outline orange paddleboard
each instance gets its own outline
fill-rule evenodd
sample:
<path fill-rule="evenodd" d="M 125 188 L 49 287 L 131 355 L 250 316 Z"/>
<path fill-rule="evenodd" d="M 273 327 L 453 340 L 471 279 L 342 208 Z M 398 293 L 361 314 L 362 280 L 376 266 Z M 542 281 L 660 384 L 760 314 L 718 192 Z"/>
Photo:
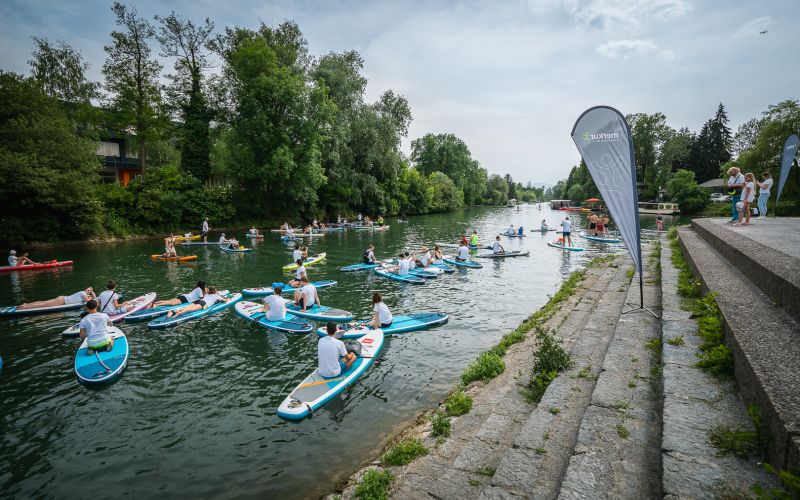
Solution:
<path fill-rule="evenodd" d="M 197 259 L 196 255 L 187 256 L 173 257 L 165 257 L 162 255 L 155 254 L 157 255 L 151 255 L 151 259 L 157 260 L 176 261 L 191 261 Z"/>

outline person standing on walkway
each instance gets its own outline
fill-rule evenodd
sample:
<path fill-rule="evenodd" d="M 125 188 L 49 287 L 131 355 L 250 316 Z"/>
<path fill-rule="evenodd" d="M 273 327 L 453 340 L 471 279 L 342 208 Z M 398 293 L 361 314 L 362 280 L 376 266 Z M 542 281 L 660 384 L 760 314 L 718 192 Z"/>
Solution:
<path fill-rule="evenodd" d="M 745 183 L 741 201 L 742 207 L 741 217 L 739 221 L 734 224 L 736 225 L 750 225 L 751 209 L 751 204 L 755 197 L 755 189 L 754 176 L 752 173 L 748 173 L 744 176 L 745 180 Z"/>
<path fill-rule="evenodd" d="M 731 167 L 727 172 L 730 177 L 727 182 L 728 192 L 731 196 L 732 208 L 732 217 L 730 223 L 737 222 L 738 218 L 737 205 L 741 198 L 742 190 L 744 186 L 745 180 L 738 167 Z"/>
<path fill-rule="evenodd" d="M 759 195 L 757 207 L 758 207 L 759 219 L 766 219 L 767 211 L 767 202 L 770 196 L 773 180 L 768 172 L 764 172 L 762 175 L 763 182 L 759 183 Z"/>
<path fill-rule="evenodd" d="M 207 242 L 207 238 L 209 230 L 209 226 L 208 219 L 206 216 L 202 224 L 202 231 L 203 243 Z"/>

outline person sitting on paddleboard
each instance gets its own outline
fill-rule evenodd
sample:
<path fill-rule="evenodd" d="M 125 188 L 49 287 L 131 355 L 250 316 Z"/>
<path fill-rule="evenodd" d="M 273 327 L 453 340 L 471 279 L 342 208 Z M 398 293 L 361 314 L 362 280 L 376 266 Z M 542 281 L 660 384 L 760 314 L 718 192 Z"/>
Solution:
<path fill-rule="evenodd" d="M 93 355 L 97 351 L 111 351 L 113 348 L 113 339 L 109 333 L 108 328 L 112 323 L 107 313 L 98 312 L 98 303 L 94 298 L 86 302 L 87 313 L 80 321 L 79 326 L 81 339 L 87 338 L 87 355 Z"/>
<path fill-rule="evenodd" d="M 202 225 L 201 230 L 201 234 L 203 238 L 203 242 L 207 242 L 207 236 L 209 231 L 209 227 L 208 218 L 206 217 L 203 222 Z"/>
<path fill-rule="evenodd" d="M 416 260 L 415 256 L 410 254 L 411 253 L 407 251 L 403 253 L 404 257 L 404 258 L 408 264 L 409 271 L 410 270 L 412 270 L 416 268 Z"/>
<path fill-rule="evenodd" d="M 136 306 L 118 302 L 119 294 L 115 291 L 116 285 L 115 281 L 109 280 L 107 283 L 107 289 L 99 294 L 97 301 L 99 305 L 99 312 L 111 315 L 122 314 Z"/>
<path fill-rule="evenodd" d="M 225 233 L 222 233 L 219 239 L 219 242 L 217 242 L 221 245 L 227 244 L 228 243 L 228 239 L 226 238 Z"/>
<path fill-rule="evenodd" d="M 516 231 L 514 225 L 512 225 L 514 224 L 510 225 L 506 232 L 506 235 L 510 236 L 514 236 L 516 233 Z"/>
<path fill-rule="evenodd" d="M 541 231 L 545 232 L 549 230 L 549 227 L 545 219 L 543 219 L 541 223 L 541 228 L 540 226 Z"/>
<path fill-rule="evenodd" d="M 286 319 L 286 311 L 285 302 L 281 296 L 283 288 L 280 286 L 273 286 L 273 294 L 264 298 L 263 310 L 265 314 L 265 318 L 269 321 L 282 321 Z"/>
<path fill-rule="evenodd" d="M 435 245 L 434 248 L 433 254 L 433 258 L 435 262 L 441 262 L 444 257 L 444 256 L 440 249 L 438 245 Z"/>
<path fill-rule="evenodd" d="M 464 261 L 468 260 L 469 252 L 467 245 L 462 242 L 460 246 L 458 251 L 458 255 L 456 256 L 456 260 L 460 261 Z"/>
<path fill-rule="evenodd" d="M 209 285 L 208 292 L 200 299 L 195 300 L 190 304 L 180 308 L 172 310 L 167 313 L 167 317 L 177 317 L 186 313 L 208 308 L 219 302 L 226 302 L 230 299 L 218 294 L 216 288 Z"/>
<path fill-rule="evenodd" d="M 473 230 L 472 234 L 469 241 L 469 245 L 472 247 L 477 247 L 479 244 L 479 239 L 478 234 L 476 230 Z"/>
<path fill-rule="evenodd" d="M 194 289 L 192 289 L 189 293 L 178 295 L 175 299 L 163 300 L 152 303 L 151 308 L 155 308 L 161 306 L 167 306 L 185 304 L 191 303 L 202 298 L 205 294 L 206 285 L 204 281 L 198 281 Z"/>
<path fill-rule="evenodd" d="M 294 292 L 294 296 L 295 304 L 304 311 L 317 305 L 317 306 L 321 305 L 318 293 L 315 286 L 308 282 L 308 278 L 304 276 L 304 277 L 300 279 L 301 287 Z"/>
<path fill-rule="evenodd" d="M 430 264 L 432 259 L 432 255 L 427 247 L 424 246 L 420 249 L 423 254 L 419 261 L 419 265 L 423 268 L 427 268 Z"/>
<path fill-rule="evenodd" d="M 254 226 L 250 228 L 249 232 L 250 236 L 254 237 L 258 236 L 258 231 Z"/>
<path fill-rule="evenodd" d="M 297 259 L 295 262 L 298 266 L 295 272 L 295 278 L 288 283 L 292 287 L 297 288 L 301 286 L 301 280 L 304 278 L 308 278 L 306 269 L 303 263 L 303 259 Z"/>
<path fill-rule="evenodd" d="M 87 302 L 92 299 L 97 298 L 92 288 L 89 287 L 85 289 L 74 293 L 68 296 L 59 296 L 53 299 L 20 304 L 15 309 L 20 310 L 51 307 L 55 306 L 79 304 L 83 302 Z"/>
<path fill-rule="evenodd" d="M 363 256 L 363 260 L 364 264 L 372 264 L 377 263 L 377 261 L 374 254 L 374 246 L 375 245 L 371 244 L 367 247 L 369 248 L 364 252 Z"/>
<path fill-rule="evenodd" d="M 23 253 L 22 256 L 17 257 L 15 250 L 11 250 L 8 258 L 9 266 L 16 267 L 16 266 L 33 265 L 40 265 L 40 263 L 32 261 L 28 256 L 27 252 Z"/>
<path fill-rule="evenodd" d="M 393 320 L 393 316 L 388 307 L 382 300 L 382 295 L 378 292 L 374 292 L 372 300 L 373 319 L 368 324 L 369 327 L 374 329 L 381 328 L 386 328 L 392 325 Z"/>
<path fill-rule="evenodd" d="M 234 238 L 230 238 L 228 241 L 228 248 L 233 250 L 238 249 L 239 249 L 240 245 L 240 244 L 238 240 Z"/>
<path fill-rule="evenodd" d="M 318 371 L 320 375 L 325 378 L 331 378 L 336 377 L 349 370 L 358 357 L 353 353 L 348 353 L 345 344 L 340 340 L 335 337 L 337 330 L 337 325 L 333 322 L 328 322 L 326 327 L 328 335 L 320 339 L 318 343 Z"/>
<path fill-rule="evenodd" d="M 297 262 L 299 260 L 303 260 L 307 258 L 307 253 L 302 246 L 298 243 L 297 243 L 293 251 L 292 256 L 293 261 Z"/>
<path fill-rule="evenodd" d="M 573 246 L 571 238 L 571 222 L 568 216 L 561 222 L 562 230 L 562 237 L 563 243 L 561 244 L 571 247 Z"/>
<path fill-rule="evenodd" d="M 496 254 L 501 254 L 505 253 L 505 251 L 500 242 L 500 235 L 496 236 L 496 240 L 493 244 L 492 251 L 493 249 L 493 254 L 498 255 Z"/>
<path fill-rule="evenodd" d="M 379 215 L 377 219 L 377 224 L 380 226 L 384 225 L 384 217 L 383 219 L 382 215 Z"/>
<path fill-rule="evenodd" d="M 463 235 L 459 243 L 461 245 L 468 245 L 468 243 L 469 243 L 466 235 Z"/>
<path fill-rule="evenodd" d="M 519 237 L 523 237 L 524 235 L 524 230 L 523 226 L 519 226 L 517 233 Z"/>

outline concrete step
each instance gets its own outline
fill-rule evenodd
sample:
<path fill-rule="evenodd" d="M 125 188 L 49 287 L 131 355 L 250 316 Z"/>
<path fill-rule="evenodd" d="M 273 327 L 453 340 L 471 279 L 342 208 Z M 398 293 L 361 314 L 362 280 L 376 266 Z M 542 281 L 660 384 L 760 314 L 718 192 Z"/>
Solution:
<path fill-rule="evenodd" d="M 695 273 L 702 280 L 704 289 L 718 293 L 716 299 L 723 317 L 725 341 L 733 352 L 736 381 L 745 402 L 760 407 L 762 423 L 770 438 L 769 462 L 779 468 L 800 468 L 800 326 L 782 307 L 775 305 L 769 296 L 745 276 L 749 260 L 738 261 L 729 244 L 723 245 L 723 250 L 729 253 L 734 263 L 730 262 L 695 231 L 684 228 L 679 230 L 680 242 L 684 255 Z M 799 274 L 796 268 L 784 274 Z"/>
<path fill-rule="evenodd" d="M 575 361 L 574 367 L 561 375 L 551 383 L 540 402 L 532 411 L 498 464 L 490 485 L 483 492 L 480 498 L 503 498 L 511 495 L 530 498 L 556 498 L 562 479 L 578 436 L 578 428 L 588 405 L 610 341 L 612 337 L 625 301 L 630 280 L 626 273 L 631 266 L 627 260 L 625 265 L 621 265 L 604 290 L 593 290 L 597 295 L 597 301 L 588 318 L 579 318 L 574 327 L 560 330 L 558 335 L 565 339 L 565 348 L 569 349 Z"/>

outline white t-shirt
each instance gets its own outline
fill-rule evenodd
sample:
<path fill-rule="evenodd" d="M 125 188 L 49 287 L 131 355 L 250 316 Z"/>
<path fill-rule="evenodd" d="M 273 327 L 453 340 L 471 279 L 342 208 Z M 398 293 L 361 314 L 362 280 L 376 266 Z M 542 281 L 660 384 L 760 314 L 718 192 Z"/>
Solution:
<path fill-rule="evenodd" d="M 410 270 L 416 268 L 416 264 L 414 260 L 410 255 L 406 260 L 408 262 L 408 266 Z"/>
<path fill-rule="evenodd" d="M 106 343 L 110 338 L 107 327 L 108 322 L 110 322 L 110 318 L 107 314 L 98 312 L 86 315 L 79 323 L 79 328 L 84 329 L 88 340 L 87 342 L 89 347 L 96 346 Z"/>
<path fill-rule="evenodd" d="M 319 372 L 322 377 L 335 377 L 341 374 L 341 368 L 339 364 L 340 357 L 345 356 L 347 352 L 345 345 L 342 341 L 332 336 L 328 335 L 319 340 L 318 345 L 318 354 Z"/>
<path fill-rule="evenodd" d="M 207 294 L 201 298 L 206 303 L 206 307 L 210 307 L 214 305 L 216 303 L 222 301 L 222 297 L 220 295 L 216 294 Z"/>
<path fill-rule="evenodd" d="M 392 322 L 393 317 L 388 307 L 385 303 L 379 302 L 373 306 L 373 311 L 377 313 L 378 317 L 378 321 L 382 324 L 387 324 Z"/>
<path fill-rule="evenodd" d="M 374 262 L 375 260 L 375 256 L 373 251 L 372 250 L 368 250 L 367 253 L 367 260 L 370 262 Z"/>
<path fill-rule="evenodd" d="M 183 295 L 187 300 L 189 302 L 193 302 L 196 300 L 203 298 L 204 292 L 203 290 L 198 287 L 197 287 L 188 293 Z"/>
<path fill-rule="evenodd" d="M 493 244 L 492 250 L 493 248 L 493 253 L 500 253 L 501 251 L 501 244 L 500 242 L 496 240 Z"/>
<path fill-rule="evenodd" d="M 298 249 L 295 249 L 293 252 L 293 262 L 297 263 L 296 262 L 296 261 L 302 259 L 303 255 L 303 254 L 302 250 Z"/>
<path fill-rule="evenodd" d="M 220 236 L 219 241 L 219 243 L 226 243 L 227 240 L 226 239 L 224 236 Z"/>
<path fill-rule="evenodd" d="M 469 250 L 467 246 L 461 246 L 459 249 L 458 256 L 460 260 L 467 260 L 469 255 Z"/>
<path fill-rule="evenodd" d="M 302 276 L 306 275 L 306 269 L 303 264 L 297 268 L 295 275 L 297 280 L 300 280 Z"/>
<path fill-rule="evenodd" d="M 88 301 L 88 297 L 85 291 L 80 291 L 72 294 L 68 296 L 65 296 L 64 300 L 66 305 L 72 304 L 76 304 Z"/>
<path fill-rule="evenodd" d="M 730 176 L 728 180 L 727 185 L 729 188 L 734 184 L 740 184 L 744 183 L 744 178 L 743 174 L 740 173 L 735 176 Z"/>
<path fill-rule="evenodd" d="M 317 293 L 316 289 L 313 285 L 309 283 L 301 288 L 301 291 L 303 295 L 306 307 L 307 308 L 311 307 L 312 305 L 316 303 Z"/>
<path fill-rule="evenodd" d="M 99 312 L 108 313 L 112 313 L 116 309 L 114 305 L 114 299 L 120 296 L 115 292 L 110 290 L 106 290 L 99 294 L 97 299 L 98 307 L 103 308 L 99 310 Z"/>
<path fill-rule="evenodd" d="M 8 260 L 10 266 L 17 266 L 17 261 L 18 261 L 17 257 L 13 255 L 9 255 Z"/>
<path fill-rule="evenodd" d="M 204 232 L 208 232 L 209 230 L 209 226 L 207 221 L 204 221 L 202 224 L 202 231 Z"/>
<path fill-rule="evenodd" d="M 561 222 L 562 230 L 562 232 L 569 233 L 567 232 L 571 232 L 571 221 L 567 220 L 565 220 Z"/>
<path fill-rule="evenodd" d="M 744 196 L 745 192 L 747 192 L 747 196 L 746 200 L 742 200 L 745 201 L 750 202 L 754 201 L 755 196 L 755 192 L 754 183 L 752 182 L 747 182 L 744 187 L 743 190 L 742 195 Z"/>
<path fill-rule="evenodd" d="M 766 188 L 762 187 L 761 186 L 759 190 L 760 194 L 770 194 L 772 185 L 773 185 L 773 180 L 770 178 L 765 180 L 760 184 L 765 185 L 766 185 Z"/>
<path fill-rule="evenodd" d="M 428 266 L 431 261 L 431 255 L 430 251 L 428 251 L 421 257 L 420 262 L 421 262 L 423 267 L 428 267 Z"/>
<path fill-rule="evenodd" d="M 404 259 L 400 259 L 398 263 L 398 274 L 403 275 L 408 274 L 409 268 L 409 263 L 408 261 Z"/>
<path fill-rule="evenodd" d="M 285 301 L 282 297 L 275 295 L 271 295 L 264 298 L 264 303 L 270 307 L 266 314 L 266 319 L 270 321 L 281 321 L 286 319 L 286 312 Z"/>
<path fill-rule="evenodd" d="M 249 231 L 251 235 L 255 236 L 257 234 L 257 230 L 255 228 L 251 228 Z"/>

